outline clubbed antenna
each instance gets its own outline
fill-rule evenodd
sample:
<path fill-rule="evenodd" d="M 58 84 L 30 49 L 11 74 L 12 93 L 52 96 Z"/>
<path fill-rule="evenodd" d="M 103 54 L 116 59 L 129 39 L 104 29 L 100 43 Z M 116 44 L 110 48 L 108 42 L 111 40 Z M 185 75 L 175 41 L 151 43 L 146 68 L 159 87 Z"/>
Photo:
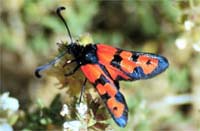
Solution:
<path fill-rule="evenodd" d="M 66 7 L 60 6 L 62 7 L 58 7 L 56 11 L 58 16 L 59 16 L 59 17 L 63 22 L 64 23 L 66 28 L 71 41 L 71 43 L 73 43 L 71 34 L 68 26 L 67 23 L 61 14 L 61 11 L 66 9 L 64 8 Z"/>
<path fill-rule="evenodd" d="M 54 65 L 55 63 L 59 62 L 62 57 L 67 53 L 67 50 L 64 51 L 58 56 L 53 60 L 50 62 L 42 66 L 38 67 L 35 71 L 35 73 L 36 77 L 41 78 L 41 76 L 40 72 L 48 69 Z M 63 22 L 64 23 L 68 33 L 71 40 L 71 44 L 73 44 L 73 43 L 70 31 L 68 26 L 66 22 L 61 14 L 61 11 L 65 9 L 65 7 L 58 7 L 56 11 L 58 16 L 59 16 L 59 17 Z"/>

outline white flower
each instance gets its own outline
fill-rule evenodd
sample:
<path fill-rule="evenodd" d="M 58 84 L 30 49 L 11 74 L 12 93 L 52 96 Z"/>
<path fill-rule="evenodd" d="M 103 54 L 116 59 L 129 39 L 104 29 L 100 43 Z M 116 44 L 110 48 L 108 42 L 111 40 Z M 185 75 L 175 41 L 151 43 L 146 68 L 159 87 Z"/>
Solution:
<path fill-rule="evenodd" d="M 75 121 L 68 121 L 64 122 L 63 127 L 64 127 L 64 131 L 72 130 L 73 131 L 79 131 L 81 127 L 81 122 L 77 120 L 73 120 Z"/>
<path fill-rule="evenodd" d="M 60 113 L 60 115 L 64 117 L 64 116 L 69 114 L 69 109 L 67 105 L 65 104 L 64 104 Z"/>
<path fill-rule="evenodd" d="M 19 108 L 19 104 L 18 100 L 12 97 L 9 97 L 9 93 L 7 92 L 3 94 L 0 96 L 0 110 L 10 110 L 12 112 L 16 112 Z"/>
<path fill-rule="evenodd" d="M 81 103 L 77 105 L 76 104 L 76 108 L 78 112 L 81 116 L 84 116 L 86 113 L 88 109 L 87 105 L 82 103 Z"/>
<path fill-rule="evenodd" d="M 7 92 L 6 92 L 1 95 L 0 96 L 0 112 L 1 112 L 5 113 L 2 115 L 5 117 L 0 118 L 0 131 L 13 131 L 13 129 L 10 123 L 9 124 L 9 119 L 13 117 L 11 116 L 15 114 L 13 113 L 16 113 L 19 108 L 19 103 L 17 99 L 12 97 L 9 97 L 9 93 Z"/>
<path fill-rule="evenodd" d="M 182 38 L 177 38 L 179 39 L 176 39 L 175 43 L 177 47 L 177 48 L 182 49 L 184 49 L 186 47 L 187 43 L 186 39 Z"/>
<path fill-rule="evenodd" d="M 186 31 L 190 31 L 192 28 L 193 26 L 194 28 L 194 23 L 189 20 L 186 20 L 184 23 L 185 29 Z"/>
<path fill-rule="evenodd" d="M 13 131 L 13 128 L 7 123 L 0 123 L 0 131 Z"/>
<path fill-rule="evenodd" d="M 195 43 L 193 45 L 193 49 L 198 52 L 200 52 L 200 42 Z"/>

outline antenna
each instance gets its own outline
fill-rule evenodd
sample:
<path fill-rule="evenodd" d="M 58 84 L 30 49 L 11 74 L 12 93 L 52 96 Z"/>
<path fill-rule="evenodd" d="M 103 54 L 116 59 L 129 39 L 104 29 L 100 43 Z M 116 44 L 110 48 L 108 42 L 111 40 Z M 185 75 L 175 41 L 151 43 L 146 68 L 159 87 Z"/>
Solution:
<path fill-rule="evenodd" d="M 40 72 L 47 69 L 51 67 L 56 63 L 60 61 L 60 60 L 67 52 L 67 50 L 66 50 L 63 52 L 53 60 L 46 64 L 39 67 L 35 70 L 35 73 L 36 77 L 41 78 Z"/>
<path fill-rule="evenodd" d="M 59 17 L 63 22 L 64 23 L 66 28 L 71 41 L 72 44 L 73 42 L 72 37 L 68 26 L 67 23 L 61 14 L 61 11 L 66 9 L 64 8 L 66 7 L 60 6 L 62 7 L 58 7 L 56 11 L 56 12 Z"/>

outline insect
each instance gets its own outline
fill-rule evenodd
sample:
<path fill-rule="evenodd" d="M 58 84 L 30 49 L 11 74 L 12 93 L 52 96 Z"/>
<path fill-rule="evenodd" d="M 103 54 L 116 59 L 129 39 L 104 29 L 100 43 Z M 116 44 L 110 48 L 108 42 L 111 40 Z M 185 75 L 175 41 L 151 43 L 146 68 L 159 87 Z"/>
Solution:
<path fill-rule="evenodd" d="M 83 85 L 85 86 L 87 80 L 92 84 L 97 91 L 101 97 L 113 119 L 119 127 L 125 127 L 127 123 L 128 117 L 128 108 L 124 97 L 120 91 L 119 82 L 121 80 L 128 81 L 132 81 L 142 79 L 146 79 L 151 78 L 159 74 L 167 69 L 169 65 L 168 61 L 165 57 L 158 55 L 150 53 L 145 53 L 133 51 L 129 51 L 99 43 L 97 44 L 88 44 L 85 46 L 81 45 L 77 42 L 73 42 L 69 28 L 66 22 L 62 16 L 60 12 L 66 8 L 64 7 L 57 7 L 57 14 L 61 19 L 65 25 L 68 33 L 71 40 L 71 43 L 67 45 L 65 51 L 48 64 L 41 66 L 36 69 L 35 74 L 37 77 L 41 77 L 40 71 L 44 70 L 50 67 L 56 63 L 67 53 L 72 54 L 74 59 L 66 61 L 65 65 L 75 62 L 77 63 L 77 66 L 70 72 L 64 75 L 67 76 L 72 75 L 80 68 L 86 78 Z"/>

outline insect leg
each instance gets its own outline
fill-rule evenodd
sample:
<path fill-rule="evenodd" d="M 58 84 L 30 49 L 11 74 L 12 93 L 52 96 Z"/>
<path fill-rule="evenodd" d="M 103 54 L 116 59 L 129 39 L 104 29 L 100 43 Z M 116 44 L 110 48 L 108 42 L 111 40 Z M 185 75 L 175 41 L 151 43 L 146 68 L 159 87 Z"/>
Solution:
<path fill-rule="evenodd" d="M 81 93 L 79 99 L 79 103 L 78 101 L 79 105 L 82 99 L 83 92 L 85 91 L 85 87 L 87 80 L 87 78 L 85 78 L 85 80 L 83 84 L 81 89 Z"/>
<path fill-rule="evenodd" d="M 72 75 L 79 69 L 80 65 L 78 65 L 70 72 L 63 75 L 68 76 Z"/>

